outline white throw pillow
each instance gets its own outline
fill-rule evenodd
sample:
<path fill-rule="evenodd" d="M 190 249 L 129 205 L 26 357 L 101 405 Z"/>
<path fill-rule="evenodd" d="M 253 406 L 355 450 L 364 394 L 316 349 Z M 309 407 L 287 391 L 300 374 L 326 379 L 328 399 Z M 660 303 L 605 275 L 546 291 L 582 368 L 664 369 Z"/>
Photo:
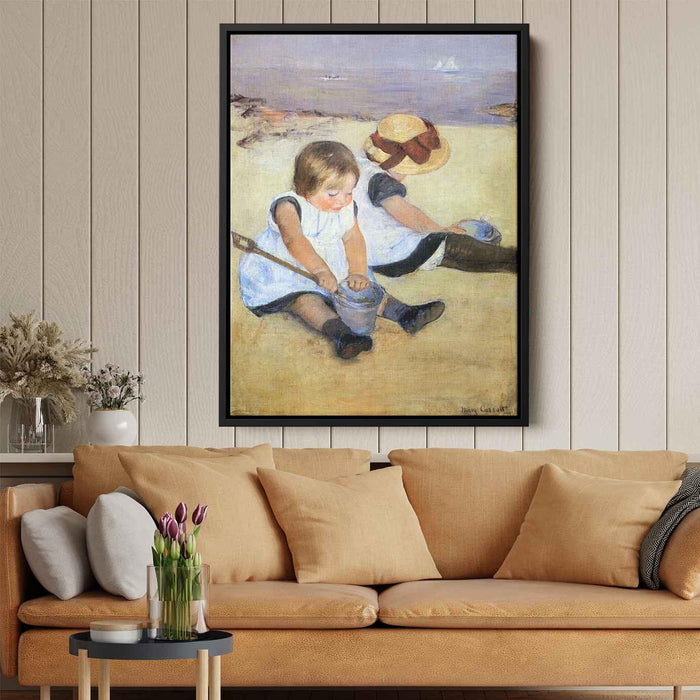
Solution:
<path fill-rule="evenodd" d="M 38 509 L 25 513 L 21 520 L 21 539 L 25 557 L 35 577 L 46 590 L 63 600 L 70 599 L 93 587 L 95 582 L 91 571 L 86 548 L 86 518 L 64 505 L 46 510 Z"/>
<path fill-rule="evenodd" d="M 147 566 L 152 563 L 151 548 L 156 525 L 148 511 L 135 499 L 123 491 L 117 491 L 99 496 L 87 515 L 87 549 L 92 570 L 100 586 L 107 592 L 132 600 L 146 595 L 147 581 Z"/>

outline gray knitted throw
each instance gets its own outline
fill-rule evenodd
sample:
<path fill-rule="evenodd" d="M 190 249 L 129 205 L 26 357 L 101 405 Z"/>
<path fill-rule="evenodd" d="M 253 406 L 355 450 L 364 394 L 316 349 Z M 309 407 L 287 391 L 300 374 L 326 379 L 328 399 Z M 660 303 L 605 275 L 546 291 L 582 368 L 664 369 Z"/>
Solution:
<path fill-rule="evenodd" d="M 682 483 L 676 495 L 670 500 L 659 519 L 652 527 L 641 544 L 639 570 L 642 583 L 648 588 L 657 590 L 662 587 L 659 578 L 659 569 L 663 552 L 668 541 L 675 529 L 684 517 L 696 508 L 700 508 L 700 470 L 691 466 L 684 471 L 682 478 Z"/>

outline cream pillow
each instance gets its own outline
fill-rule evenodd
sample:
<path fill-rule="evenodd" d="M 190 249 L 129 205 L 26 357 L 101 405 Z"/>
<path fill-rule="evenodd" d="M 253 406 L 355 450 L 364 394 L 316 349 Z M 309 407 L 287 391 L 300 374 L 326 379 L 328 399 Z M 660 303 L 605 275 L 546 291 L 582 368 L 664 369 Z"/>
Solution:
<path fill-rule="evenodd" d="M 639 549 L 646 534 L 680 486 L 681 481 L 634 481 L 595 477 L 564 469 L 552 464 L 545 464 L 537 488 L 515 543 L 493 578 L 537 580 L 607 585 L 633 588 L 639 585 Z"/>
<path fill-rule="evenodd" d="M 249 455 L 198 457 L 128 452 L 119 454 L 120 461 L 151 514 L 157 519 L 166 511 L 173 513 L 180 500 L 186 502 L 191 513 L 198 503 L 209 505 L 208 514 L 198 539 L 198 547 L 204 563 L 211 566 L 211 579 L 213 583 L 229 583 L 242 581 L 289 580 L 294 578 L 291 556 L 282 532 L 274 517 L 256 473 L 259 462 Z M 193 526 L 190 521 L 187 532 L 192 532 Z"/>
<path fill-rule="evenodd" d="M 366 585 L 385 584 L 424 579 L 440 578 L 427 546 L 417 518 L 404 491 L 401 467 L 390 467 L 363 474 L 322 481 L 276 470 L 258 469 L 258 474 L 278 522 L 284 531 L 292 553 L 297 580 L 301 583 L 336 583 Z"/>

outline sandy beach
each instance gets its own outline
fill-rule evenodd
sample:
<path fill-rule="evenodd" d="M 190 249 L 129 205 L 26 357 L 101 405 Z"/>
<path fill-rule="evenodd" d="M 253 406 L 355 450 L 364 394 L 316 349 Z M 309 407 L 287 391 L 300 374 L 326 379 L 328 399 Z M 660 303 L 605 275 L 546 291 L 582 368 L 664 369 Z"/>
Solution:
<path fill-rule="evenodd" d="M 237 271 L 241 252 L 233 250 L 231 266 L 231 415 L 432 415 L 437 416 L 483 414 L 506 416 L 517 412 L 516 358 L 517 346 L 517 277 L 506 273 L 468 273 L 444 267 L 395 279 L 377 277 L 390 293 L 409 304 L 441 298 L 447 304 L 444 316 L 412 337 L 395 324 L 378 318 L 373 350 L 347 362 L 336 357 L 330 340 L 306 328 L 295 317 L 281 313 L 258 318 L 245 308 L 240 299 Z M 436 126 L 451 145 L 451 160 L 436 173 L 405 178 L 409 200 L 445 226 L 464 218 L 485 217 L 503 233 L 503 245 L 517 244 L 516 151 L 516 126 L 506 120 L 499 125 Z M 319 116 L 293 116 L 270 113 L 261 123 L 266 128 L 262 139 L 250 139 L 243 148 L 236 143 L 250 136 L 252 121 L 242 118 L 240 110 L 232 110 L 231 153 L 231 228 L 251 238 L 263 232 L 272 196 L 290 188 L 294 157 L 303 146 L 314 140 L 339 140 L 357 153 L 376 123 L 357 119 Z"/>

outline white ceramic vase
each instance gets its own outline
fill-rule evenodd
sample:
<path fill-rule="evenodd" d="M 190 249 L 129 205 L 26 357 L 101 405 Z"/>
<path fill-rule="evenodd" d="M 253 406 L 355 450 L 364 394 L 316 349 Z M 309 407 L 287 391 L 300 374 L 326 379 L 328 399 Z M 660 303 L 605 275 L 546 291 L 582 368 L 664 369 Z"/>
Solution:
<path fill-rule="evenodd" d="M 88 420 L 88 437 L 91 444 L 98 445 L 133 445 L 137 435 L 137 423 L 133 414 L 128 409 L 98 409 L 92 412 Z"/>

